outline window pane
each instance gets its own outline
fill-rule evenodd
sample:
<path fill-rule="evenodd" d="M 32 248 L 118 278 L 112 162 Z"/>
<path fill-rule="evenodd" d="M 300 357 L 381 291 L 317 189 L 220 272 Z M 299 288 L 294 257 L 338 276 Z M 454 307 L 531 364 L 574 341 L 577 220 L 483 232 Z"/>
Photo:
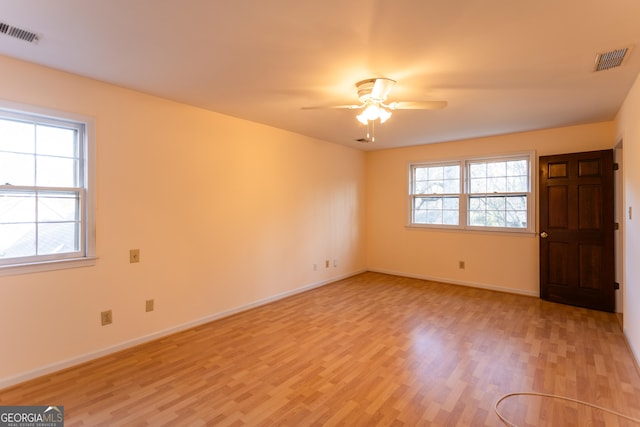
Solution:
<path fill-rule="evenodd" d="M 449 179 L 444 181 L 444 193 L 450 194 L 459 193 L 460 191 L 460 181 L 458 176 L 454 177 L 456 178 Z"/>
<path fill-rule="evenodd" d="M 427 183 L 427 187 L 425 193 L 426 194 L 443 194 L 444 192 L 444 185 L 442 181 L 430 181 Z"/>
<path fill-rule="evenodd" d="M 442 208 L 442 198 L 427 198 L 426 201 L 426 209 L 433 210 L 441 210 Z"/>
<path fill-rule="evenodd" d="M 529 179 L 528 160 L 525 159 L 521 160 L 515 160 L 491 162 L 475 162 L 469 163 L 469 193 L 485 193 L 525 192 L 529 191 Z"/>
<path fill-rule="evenodd" d="M 418 167 L 414 169 L 415 176 L 415 180 L 418 181 L 426 181 L 428 178 L 428 168 Z"/>
<path fill-rule="evenodd" d="M 33 153 L 35 145 L 34 132 L 34 124 L 6 119 L 0 119 L 0 151 L 5 151 L 23 153 Z"/>
<path fill-rule="evenodd" d="M 486 192 L 489 193 L 499 192 L 501 193 L 506 191 L 506 177 L 493 177 L 487 179 Z"/>
<path fill-rule="evenodd" d="M 47 193 L 44 195 L 41 193 L 38 198 L 38 220 L 41 222 L 64 221 L 76 221 L 80 219 L 79 204 L 79 196 L 76 192 L 70 193 L 56 192 L 58 193 Z"/>
<path fill-rule="evenodd" d="M 516 228 L 527 228 L 527 211 L 508 211 L 507 222 L 506 226 Z"/>
<path fill-rule="evenodd" d="M 442 212 L 438 210 L 431 210 L 427 211 L 427 224 L 442 224 Z"/>
<path fill-rule="evenodd" d="M 418 223 L 427 224 L 427 198 L 415 198 L 413 206 L 413 213 L 412 215 L 414 222 Z"/>
<path fill-rule="evenodd" d="M 505 198 L 503 197 L 489 197 L 485 200 L 487 201 L 486 205 L 488 210 L 505 210 Z"/>
<path fill-rule="evenodd" d="M 444 171 L 443 167 L 429 167 L 428 170 L 428 179 L 432 181 L 436 180 L 440 181 L 444 179 Z"/>
<path fill-rule="evenodd" d="M 507 173 L 506 172 L 507 168 L 506 167 L 506 162 L 488 162 L 487 165 L 487 176 L 490 177 L 505 177 Z"/>
<path fill-rule="evenodd" d="M 513 196 L 470 197 L 469 202 L 469 225 L 475 226 L 525 228 L 527 227 L 527 199 L 525 195 L 515 195 Z"/>
<path fill-rule="evenodd" d="M 469 199 L 469 209 L 473 211 L 484 210 L 486 209 L 486 198 L 484 197 L 473 197 Z"/>
<path fill-rule="evenodd" d="M 469 177 L 473 179 L 474 178 L 482 178 L 486 177 L 486 164 L 484 163 L 471 163 L 469 166 Z"/>
<path fill-rule="evenodd" d="M 505 216 L 505 212 L 503 211 L 487 210 L 486 215 L 486 226 L 491 227 L 502 227 L 506 226 Z"/>
<path fill-rule="evenodd" d="M 445 166 L 414 167 L 413 178 L 413 194 L 459 194 L 461 190 L 460 187 L 460 177 L 459 173 L 460 169 L 459 165 L 448 165 Z"/>
<path fill-rule="evenodd" d="M 457 210 L 451 211 L 453 210 L 444 210 L 443 213 L 443 224 L 446 225 L 458 225 L 459 223 L 459 211 Z"/>
<path fill-rule="evenodd" d="M 35 255 L 35 223 L 26 223 L 24 224 L 0 224 L 0 259 L 22 257 Z"/>
<path fill-rule="evenodd" d="M 516 177 L 507 177 L 507 185 L 506 192 L 528 192 L 528 176 L 518 176 Z"/>
<path fill-rule="evenodd" d="M 8 184 L 16 186 L 33 186 L 35 179 L 35 169 L 34 156 L 29 154 L 20 154 L 4 152 L 0 152 L 0 185 L 4 185 Z"/>
<path fill-rule="evenodd" d="M 459 166 L 457 165 L 454 165 L 450 166 L 445 166 L 444 169 L 444 179 L 451 180 L 455 180 L 459 181 L 460 175 Z"/>
<path fill-rule="evenodd" d="M 77 187 L 77 160 L 73 159 L 54 157 L 38 156 L 37 161 L 37 185 L 48 187 Z"/>
<path fill-rule="evenodd" d="M 421 224 L 457 225 L 459 222 L 459 197 L 422 197 L 414 199 L 413 222 Z"/>
<path fill-rule="evenodd" d="M 427 192 L 428 181 L 416 181 L 414 185 L 414 191 L 413 189 L 414 194 L 426 194 Z"/>
<path fill-rule="evenodd" d="M 459 199 L 456 197 L 448 197 L 443 199 L 443 209 L 454 210 L 458 211 L 459 205 Z"/>
<path fill-rule="evenodd" d="M 422 224 L 426 224 L 426 210 L 414 210 L 413 217 L 413 223 Z"/>
<path fill-rule="evenodd" d="M 469 225 L 474 226 L 485 226 L 486 224 L 486 213 L 484 212 L 470 212 L 469 215 Z"/>
<path fill-rule="evenodd" d="M 487 191 L 486 182 L 486 178 L 482 177 L 484 178 L 471 178 L 469 182 L 469 192 L 472 193 L 486 193 Z"/>
<path fill-rule="evenodd" d="M 35 222 L 36 219 L 35 214 L 35 202 L 36 198 L 34 192 L 16 192 L 8 190 L 0 190 L 0 224 L 15 223 Z M 4 236 L 0 235 L 1 240 Z"/>
<path fill-rule="evenodd" d="M 79 239 L 78 224 L 73 221 L 68 223 L 46 223 L 38 225 L 38 255 L 60 254 L 64 253 L 75 252 L 79 251 Z"/>
<path fill-rule="evenodd" d="M 507 210 L 513 211 L 522 210 L 527 211 L 527 200 L 526 196 L 508 196 L 506 199 L 507 206 Z"/>
<path fill-rule="evenodd" d="M 77 131 L 72 129 L 43 125 L 38 125 L 36 131 L 37 140 L 36 147 L 37 145 L 36 153 L 40 155 L 48 155 L 74 158 L 78 156 L 77 149 Z"/>
<path fill-rule="evenodd" d="M 528 161 L 524 159 L 520 160 L 507 161 L 507 176 L 528 176 Z"/>

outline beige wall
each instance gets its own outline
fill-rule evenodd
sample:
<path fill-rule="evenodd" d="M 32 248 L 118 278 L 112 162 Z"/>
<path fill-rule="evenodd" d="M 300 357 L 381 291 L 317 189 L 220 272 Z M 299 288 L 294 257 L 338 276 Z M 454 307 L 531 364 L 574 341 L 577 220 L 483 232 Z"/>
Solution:
<path fill-rule="evenodd" d="M 640 162 L 640 75 L 628 95 L 616 119 L 618 140 L 622 141 L 623 162 L 624 196 L 622 229 L 624 234 L 623 265 L 624 265 L 623 282 L 624 302 L 623 306 L 624 318 L 624 331 L 636 358 L 640 362 L 640 266 L 638 262 L 640 251 L 640 171 L 637 166 Z M 632 215 L 629 219 L 628 208 L 632 208 Z"/>
<path fill-rule="evenodd" d="M 87 79 L 6 58 L 0 57 L 0 98 L 95 117 L 96 132 L 97 172 L 97 266 L 0 278 L 0 387 L 5 385 L 171 331 L 282 295 L 362 271 L 365 267 L 364 236 L 365 155 L 359 151 L 150 96 Z M 100 311 L 113 309 L 113 325 L 100 327 Z M 142 262 L 132 265 L 127 261 L 130 248 L 140 248 Z M 156 311 L 145 314 L 145 299 L 155 298 Z M 323 266 L 326 259 L 332 260 L 330 269 Z"/>
<path fill-rule="evenodd" d="M 462 156 L 482 156 L 535 150 L 538 156 L 613 148 L 615 144 L 615 133 L 613 121 L 592 124 L 501 136 L 372 152 L 367 154 L 367 265 L 369 269 L 449 282 L 531 295 L 539 295 L 539 277 L 538 266 L 539 256 L 538 237 L 531 235 L 522 235 L 406 228 L 407 218 L 408 168 L 409 162 L 458 159 Z M 465 261 L 465 270 L 458 269 L 458 261 Z"/>

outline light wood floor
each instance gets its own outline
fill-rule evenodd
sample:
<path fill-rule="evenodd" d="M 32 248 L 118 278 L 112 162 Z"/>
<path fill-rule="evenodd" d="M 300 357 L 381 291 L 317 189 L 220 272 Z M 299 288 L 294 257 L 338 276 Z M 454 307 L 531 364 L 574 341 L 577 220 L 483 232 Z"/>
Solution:
<path fill-rule="evenodd" d="M 232 426 L 376 426 L 503 426 L 493 411 L 494 404 L 501 395 L 521 390 L 554 393 L 595 403 L 640 418 L 640 379 L 615 315 L 540 301 L 540 299 L 367 272 L 354 277 L 1 391 L 0 404 L 65 405 L 65 426 L 186 426 L 209 425 Z M 569 403 L 534 397 L 515 397 L 503 403 L 501 410 L 519 426 L 631 426 L 631 421 Z"/>

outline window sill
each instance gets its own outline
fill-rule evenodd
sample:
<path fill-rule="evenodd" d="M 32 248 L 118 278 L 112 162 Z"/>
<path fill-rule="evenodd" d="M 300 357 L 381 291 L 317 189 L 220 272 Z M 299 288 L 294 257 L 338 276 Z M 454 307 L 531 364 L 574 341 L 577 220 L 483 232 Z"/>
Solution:
<path fill-rule="evenodd" d="M 427 231 L 467 233 L 491 235 L 504 235 L 518 237 L 537 237 L 537 232 L 529 230 L 508 229 L 504 228 L 496 229 L 485 229 L 468 227 L 448 226 L 429 225 L 409 224 L 404 227 L 410 230 L 423 230 Z"/>
<path fill-rule="evenodd" d="M 76 258 L 60 260 L 8 265 L 4 266 L 0 266 L 0 276 L 22 275 L 25 274 L 49 271 L 67 269 L 95 266 L 97 257 L 84 257 L 82 258 Z"/>

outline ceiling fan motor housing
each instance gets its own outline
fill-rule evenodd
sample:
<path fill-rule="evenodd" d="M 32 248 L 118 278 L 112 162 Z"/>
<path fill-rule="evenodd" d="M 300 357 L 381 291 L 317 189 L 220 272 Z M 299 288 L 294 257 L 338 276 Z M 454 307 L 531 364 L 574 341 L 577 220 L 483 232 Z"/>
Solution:
<path fill-rule="evenodd" d="M 356 86 L 359 100 L 363 103 L 366 103 L 370 101 L 379 102 L 384 102 L 386 99 L 392 87 L 396 83 L 394 80 L 386 78 L 372 78 L 357 82 Z"/>

